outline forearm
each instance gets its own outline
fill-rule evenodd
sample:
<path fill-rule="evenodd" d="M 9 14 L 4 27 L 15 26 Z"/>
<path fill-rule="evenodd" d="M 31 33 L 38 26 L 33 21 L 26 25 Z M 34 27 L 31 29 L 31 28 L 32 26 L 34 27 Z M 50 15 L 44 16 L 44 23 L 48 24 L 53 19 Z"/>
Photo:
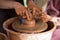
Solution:
<path fill-rule="evenodd" d="M 21 4 L 17 2 L 13 1 L 0 1 L 0 8 L 5 9 L 14 9 L 20 6 L 21 6 Z"/>

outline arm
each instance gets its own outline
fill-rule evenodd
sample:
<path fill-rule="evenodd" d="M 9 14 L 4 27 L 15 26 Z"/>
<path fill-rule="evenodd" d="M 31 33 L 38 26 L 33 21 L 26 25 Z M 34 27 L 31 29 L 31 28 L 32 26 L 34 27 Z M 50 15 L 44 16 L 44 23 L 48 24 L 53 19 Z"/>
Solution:
<path fill-rule="evenodd" d="M 27 20 L 28 19 L 29 19 L 28 13 L 29 13 L 27 9 L 22 5 L 18 2 L 12 1 L 0 1 L 0 8 L 5 9 L 15 9 L 17 15 L 22 17 L 25 18 L 26 18 L 27 15 Z M 25 15 L 25 14 L 26 14 L 26 15 Z"/>
<path fill-rule="evenodd" d="M 10 8 L 16 9 L 18 7 L 22 6 L 19 2 L 11 1 L 0 1 L 0 8 L 5 9 L 12 9 Z"/>

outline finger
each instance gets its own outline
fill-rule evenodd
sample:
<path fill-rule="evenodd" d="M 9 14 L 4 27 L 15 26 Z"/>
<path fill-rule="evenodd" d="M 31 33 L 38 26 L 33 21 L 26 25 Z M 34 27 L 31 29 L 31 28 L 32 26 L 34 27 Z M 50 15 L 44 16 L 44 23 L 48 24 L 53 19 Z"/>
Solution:
<path fill-rule="evenodd" d="M 40 8 L 36 8 L 36 10 L 40 15 L 42 12 L 42 10 Z"/>
<path fill-rule="evenodd" d="M 26 14 L 27 20 L 31 19 L 29 18 L 29 14 L 26 10 Z"/>
<path fill-rule="evenodd" d="M 23 13 L 23 18 L 26 18 L 26 11 L 23 11 L 22 15 Z"/>
<path fill-rule="evenodd" d="M 25 11 L 22 11 L 22 15 L 24 16 L 25 15 Z"/>
<path fill-rule="evenodd" d="M 19 13 L 16 9 L 16 14 L 19 15 Z"/>
<path fill-rule="evenodd" d="M 19 15 L 22 16 L 22 11 L 21 12 L 20 10 Z"/>
<path fill-rule="evenodd" d="M 33 15 L 35 15 L 36 9 L 34 7 L 33 9 L 32 12 L 33 10 Z"/>
<path fill-rule="evenodd" d="M 29 13 L 30 11 L 30 9 L 28 8 Z"/>
<path fill-rule="evenodd" d="M 39 13 L 41 13 L 40 9 L 37 9 L 35 10 Z"/>

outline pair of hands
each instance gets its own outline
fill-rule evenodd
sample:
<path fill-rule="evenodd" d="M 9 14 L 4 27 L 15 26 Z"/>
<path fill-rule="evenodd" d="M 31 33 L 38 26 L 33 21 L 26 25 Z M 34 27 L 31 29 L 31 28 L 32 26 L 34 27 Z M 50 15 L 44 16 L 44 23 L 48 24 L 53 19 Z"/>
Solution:
<path fill-rule="evenodd" d="M 45 22 L 46 22 L 50 19 L 46 18 L 47 16 L 47 14 L 45 13 L 40 13 L 43 11 L 38 7 L 37 7 L 35 3 L 33 1 L 29 1 L 28 3 L 28 7 L 26 9 L 23 5 L 19 5 L 21 6 L 17 8 L 16 11 L 17 15 L 21 17 L 26 18 L 29 20 L 33 17 L 35 17 L 35 19 L 38 15 L 38 18 L 42 19 L 44 23 Z M 32 10 L 32 12 L 29 11 Z M 41 15 L 41 16 L 40 17 L 40 15 Z"/>

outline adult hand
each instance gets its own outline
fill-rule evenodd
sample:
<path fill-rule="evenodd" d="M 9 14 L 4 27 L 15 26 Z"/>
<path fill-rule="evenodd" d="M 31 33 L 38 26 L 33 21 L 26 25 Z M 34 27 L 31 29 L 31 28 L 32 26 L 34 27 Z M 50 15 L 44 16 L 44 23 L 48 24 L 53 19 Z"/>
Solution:
<path fill-rule="evenodd" d="M 47 14 L 46 12 L 42 12 L 42 14 L 41 18 L 43 22 L 46 22 L 51 21 L 52 17 L 48 15 Z"/>
<path fill-rule="evenodd" d="M 31 17 L 31 15 L 27 9 L 27 7 L 26 9 L 23 5 L 19 4 L 20 5 L 16 7 L 15 10 L 18 16 L 22 17 L 23 18 L 27 18 L 29 21 Z"/>
<path fill-rule="evenodd" d="M 37 12 L 38 13 L 40 13 L 42 10 L 38 7 L 37 6 L 33 1 L 34 0 L 29 0 L 28 3 L 28 10 L 32 10 L 32 12 L 33 14 Z"/>
<path fill-rule="evenodd" d="M 32 13 L 35 19 L 39 19 L 43 21 L 43 22 L 47 22 L 52 18 L 48 15 L 46 14 L 48 13 L 41 11 L 43 10 L 38 7 L 37 8 L 36 4 L 31 0 L 29 1 L 28 2 L 28 10 L 32 10 Z"/>

